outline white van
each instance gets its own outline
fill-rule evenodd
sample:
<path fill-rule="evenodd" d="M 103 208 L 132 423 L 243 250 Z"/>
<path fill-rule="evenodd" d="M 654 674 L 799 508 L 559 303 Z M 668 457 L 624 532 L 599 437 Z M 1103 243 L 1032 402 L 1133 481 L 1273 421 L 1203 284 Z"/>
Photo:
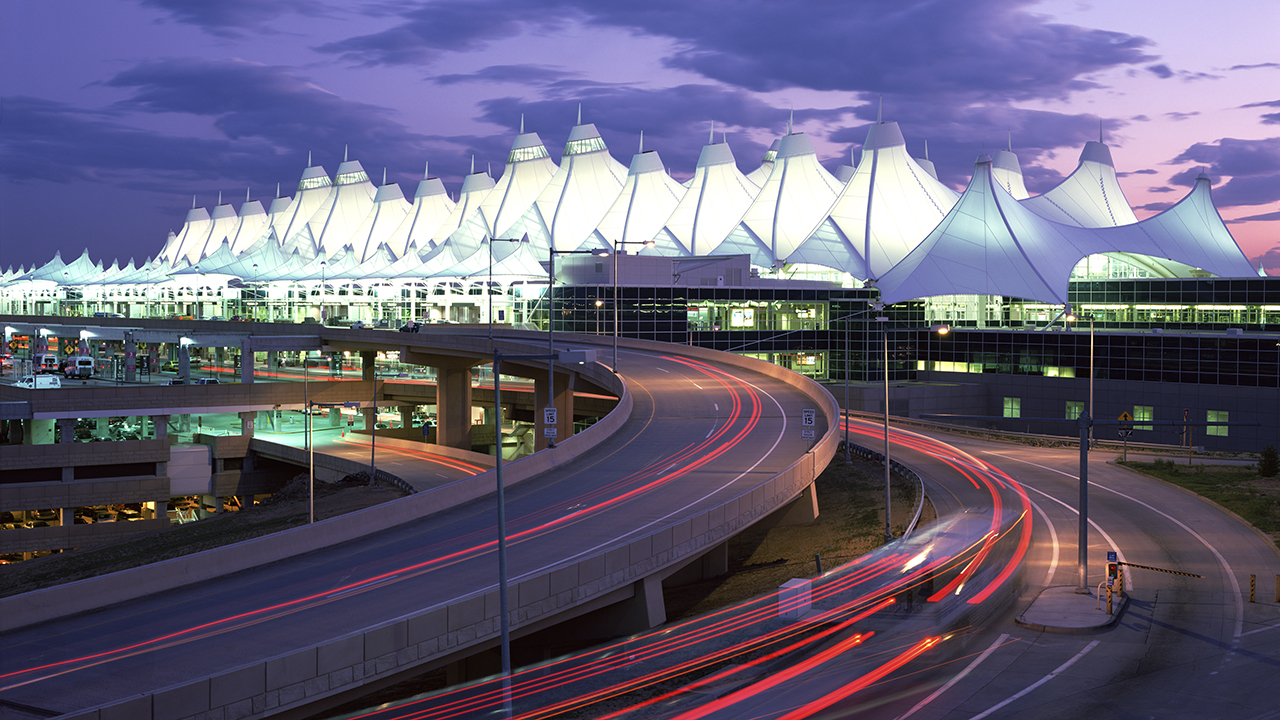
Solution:
<path fill-rule="evenodd" d="M 55 375 L 28 375 L 21 379 L 16 385 L 26 389 L 54 389 L 61 388 L 61 380 Z"/>
<path fill-rule="evenodd" d="M 36 374 L 51 374 L 59 371 L 60 365 L 57 354 L 43 353 L 34 356 L 33 361 L 33 369 Z"/>
<path fill-rule="evenodd" d="M 92 357 L 86 356 L 70 356 L 63 363 L 63 372 L 66 378 L 90 378 L 94 373 L 94 361 Z"/>

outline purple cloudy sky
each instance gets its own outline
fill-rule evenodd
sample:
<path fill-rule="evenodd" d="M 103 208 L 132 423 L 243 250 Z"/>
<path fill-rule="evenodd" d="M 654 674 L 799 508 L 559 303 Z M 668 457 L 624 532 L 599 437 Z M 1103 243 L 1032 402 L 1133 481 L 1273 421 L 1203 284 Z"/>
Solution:
<path fill-rule="evenodd" d="M 1032 194 L 1045 191 L 1074 168 L 1080 147 L 1103 127 L 1129 201 L 1143 218 L 1180 199 L 1202 167 L 1213 177 L 1215 200 L 1246 255 L 1280 275 L 1280 6 L 1272 0 L 1127 0 L 1121 2 L 986 0 L 725 0 L 621 2 L 602 0 L 289 1 L 279 0 L 62 0 L 51 2 L 0 1 L 0 266 L 43 264 L 59 249 L 68 262 L 87 247 L 93 259 L 143 259 L 159 251 L 169 230 L 179 230 L 192 200 L 212 208 L 220 192 L 238 207 L 247 193 L 259 201 L 293 192 L 310 152 L 332 175 L 347 148 L 377 182 L 383 173 L 411 194 L 425 163 L 455 192 L 472 159 L 499 174 L 521 115 L 557 158 L 581 103 L 584 121 L 595 123 L 617 159 L 627 164 L 641 132 L 679 179 L 690 176 L 712 120 L 727 135 L 743 172 L 754 168 L 793 110 L 797 128 L 812 135 L 823 163 L 832 169 L 856 152 L 882 100 L 885 119 L 899 121 L 913 153 L 928 150 L 944 181 L 962 189 L 978 153 L 1013 142 Z"/>

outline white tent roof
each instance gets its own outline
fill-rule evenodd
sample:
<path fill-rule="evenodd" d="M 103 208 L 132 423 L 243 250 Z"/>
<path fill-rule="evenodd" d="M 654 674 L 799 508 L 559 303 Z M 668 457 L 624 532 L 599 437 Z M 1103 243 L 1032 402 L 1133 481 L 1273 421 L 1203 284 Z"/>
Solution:
<path fill-rule="evenodd" d="M 375 254 L 380 246 L 389 244 L 397 229 L 411 210 L 413 206 L 408 203 L 398 185 L 394 183 L 384 184 L 376 192 L 372 209 L 351 238 L 352 244 L 362 261 L 367 260 Z"/>
<path fill-rule="evenodd" d="M 668 175 L 658 153 L 641 151 L 633 157 L 626 181 L 621 191 L 599 224 L 583 244 L 583 248 L 605 248 L 610 250 L 634 248 L 632 252 L 639 251 L 642 244 L 653 240 L 687 191 L 685 187 Z"/>
<path fill-rule="evenodd" d="M 1119 185 L 1109 147 L 1100 142 L 1088 141 L 1082 151 L 1077 168 L 1059 184 L 1044 194 L 1022 200 L 1022 204 L 1043 217 L 1059 223 L 1084 227 L 1107 227 L 1131 224 L 1138 221 Z"/>
<path fill-rule="evenodd" d="M 162 253 L 162 258 L 176 266 L 182 260 L 195 263 L 200 257 L 212 227 L 212 221 L 207 210 L 202 207 L 193 207 L 187 214 L 184 224 L 174 240 Z"/>
<path fill-rule="evenodd" d="M 712 143 L 703 147 L 694 176 L 689 184 L 688 189 L 655 237 L 656 247 L 651 252 L 666 255 L 704 255 L 713 252 L 743 216 L 760 189 L 737 169 L 734 155 L 726 142 Z"/>
<path fill-rule="evenodd" d="M 306 233 L 302 240 L 297 238 L 308 227 L 308 223 L 327 200 L 333 189 L 333 183 L 321 166 L 306 167 L 298 185 L 298 193 L 279 215 L 276 214 L 276 202 L 272 206 L 272 225 L 277 237 L 289 253 L 300 244 L 308 246 L 304 251 L 315 252 L 315 242 L 310 232 Z"/>
<path fill-rule="evenodd" d="M 763 186 L 772 171 L 780 145 L 780 139 L 775 139 L 764 155 L 760 166 L 745 176 L 748 180 L 758 187 Z"/>
<path fill-rule="evenodd" d="M 215 252 L 224 243 L 230 243 L 235 237 L 236 232 L 241 220 L 230 203 L 224 204 L 220 203 L 211 213 L 212 226 L 203 246 L 192 260 L 197 261 Z M 187 257 L 192 258 L 190 252 Z"/>
<path fill-rule="evenodd" d="M 491 193 L 481 202 L 480 211 L 483 221 L 496 237 L 512 237 L 509 233 L 512 227 L 530 208 L 555 175 L 558 169 L 537 133 L 522 133 L 515 138 L 503 173 Z"/>
<path fill-rule="evenodd" d="M 527 235 L 537 248 L 577 249 L 603 218 L 624 185 L 628 170 L 611 157 L 603 140 L 593 124 L 587 123 L 572 128 L 559 166 L 554 176 L 522 218 L 506 233 L 511 236 Z"/>
<path fill-rule="evenodd" d="M 424 179 L 418 183 L 412 208 L 388 241 L 389 246 L 395 253 L 406 254 L 410 245 L 420 248 L 427 246 L 438 229 L 442 226 L 454 209 L 455 203 L 450 199 L 440 178 L 433 178 L 424 173 Z"/>
<path fill-rule="evenodd" d="M 470 257 L 449 268 L 432 273 L 431 277 L 474 277 L 478 278 L 519 276 L 524 277 L 545 277 L 547 272 L 536 255 L 531 243 L 523 239 L 518 242 L 492 242 L 492 267 L 489 263 L 490 241 L 485 239 L 480 249 Z"/>
<path fill-rule="evenodd" d="M 331 255 L 352 242 L 356 230 L 371 211 L 376 190 L 358 161 L 344 161 L 339 167 L 334 180 L 334 185 L 326 199 L 307 222 L 307 226 L 318 247 Z"/>
<path fill-rule="evenodd" d="M 897 122 L 882 122 L 870 126 L 856 170 L 826 215 L 802 244 L 785 259 L 790 263 L 810 263 L 836 268 L 862 279 L 879 277 L 895 265 L 925 238 L 956 202 L 957 194 L 928 174 L 907 151 L 904 139 Z"/>
<path fill-rule="evenodd" d="M 1011 150 L 996 150 L 993 154 L 992 173 L 993 181 L 1000 185 L 1014 198 L 1020 200 L 1028 198 L 1029 194 L 1026 188 L 1018 157 Z"/>
<path fill-rule="evenodd" d="M 742 235 L 754 240 L 771 261 L 764 265 L 776 265 L 787 259 L 812 232 L 832 205 L 843 186 L 818 161 L 808 136 L 802 133 L 792 133 L 781 139 L 773 169 L 732 235 L 740 236 L 727 238 L 743 248 L 718 247 L 717 252 L 751 252 L 754 258 L 760 254 Z"/>
<path fill-rule="evenodd" d="M 261 202 L 247 200 L 241 207 L 239 215 L 240 220 L 235 233 L 231 241 L 231 251 L 237 253 L 243 252 L 264 234 L 270 231 L 267 213 Z"/>
<path fill-rule="evenodd" d="M 947 217 L 917 248 L 878 281 L 885 304 L 922 297 L 958 294 L 997 295 L 1065 304 L 1071 270 L 1086 256 L 1108 252 L 1125 252 L 1168 258 L 1223 276 L 1248 276 L 1254 270 L 1231 238 L 1211 201 L 1208 178 L 1201 175 L 1192 191 L 1180 202 L 1163 213 L 1136 224 L 1110 228 L 1083 228 L 1055 223 L 1028 210 L 993 181 L 989 156 L 979 158 L 971 183 Z"/>

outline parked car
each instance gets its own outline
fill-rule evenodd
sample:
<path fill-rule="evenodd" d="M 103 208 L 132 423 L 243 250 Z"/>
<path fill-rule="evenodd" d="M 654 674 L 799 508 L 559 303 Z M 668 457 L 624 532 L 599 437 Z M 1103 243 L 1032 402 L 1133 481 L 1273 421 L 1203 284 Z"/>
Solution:
<path fill-rule="evenodd" d="M 180 378 L 169 379 L 166 384 L 171 386 L 178 385 L 187 385 L 186 379 Z"/>
<path fill-rule="evenodd" d="M 420 325 L 419 327 L 414 321 L 410 320 L 405 325 L 400 327 L 399 332 L 418 333 Z"/>
<path fill-rule="evenodd" d="M 175 372 L 179 371 L 179 363 L 175 360 L 169 360 L 162 364 L 161 369 L 162 372 Z M 189 362 L 189 367 L 192 369 L 197 369 L 203 366 L 202 361 L 196 358 L 191 358 Z"/>
<path fill-rule="evenodd" d="M 215 378 L 199 378 L 194 381 L 193 384 L 204 385 L 215 385 L 220 384 L 219 379 Z"/>
<path fill-rule="evenodd" d="M 26 389 L 56 389 L 61 388 L 61 380 L 55 375 L 28 375 L 21 379 L 16 385 Z"/>
<path fill-rule="evenodd" d="M 364 329 L 366 326 L 363 321 L 356 321 L 350 324 L 350 329 Z"/>

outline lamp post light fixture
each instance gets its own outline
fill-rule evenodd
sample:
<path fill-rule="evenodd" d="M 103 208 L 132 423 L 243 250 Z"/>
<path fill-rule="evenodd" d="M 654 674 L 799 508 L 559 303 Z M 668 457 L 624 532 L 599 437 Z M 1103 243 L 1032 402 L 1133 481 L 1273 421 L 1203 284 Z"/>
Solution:
<path fill-rule="evenodd" d="M 500 364 L 504 357 L 495 347 L 492 367 L 494 382 L 495 478 L 496 486 L 499 581 L 500 627 L 500 650 L 504 717 L 511 718 L 510 676 L 511 672 L 507 569 L 503 469 L 502 413 Z M 558 359 L 564 364 L 596 362 L 596 350 L 566 351 L 557 355 L 553 353 L 545 355 L 511 355 L 504 358 L 514 360 L 537 360 L 546 359 L 549 364 Z"/>
<path fill-rule="evenodd" d="M 612 298 L 613 302 L 613 371 L 616 375 L 619 371 L 619 363 L 618 340 L 620 330 L 619 321 L 619 300 L 618 296 L 619 284 L 618 279 L 619 257 L 624 251 L 626 245 L 637 245 L 647 248 L 653 248 L 655 244 L 654 240 L 642 241 L 631 241 L 619 240 L 613 243 L 615 248 L 614 257 Z"/>
<path fill-rule="evenodd" d="M 488 297 L 488 338 L 492 343 L 493 337 L 493 301 L 492 297 L 493 271 L 493 243 L 497 242 L 518 243 L 527 242 L 527 236 L 520 238 L 501 238 L 493 237 L 484 239 L 488 247 L 489 262 L 488 277 L 486 287 L 486 293 Z"/>
<path fill-rule="evenodd" d="M 548 282 L 547 298 L 548 304 L 548 382 L 547 390 L 548 409 L 554 408 L 555 402 L 554 379 L 554 322 L 555 308 L 554 293 L 555 255 L 586 254 L 602 257 L 607 255 L 609 251 L 602 249 L 558 250 L 549 245 Z M 554 435 L 548 435 L 547 449 L 556 447 Z M 544 434 L 546 429 L 544 424 Z"/>
<path fill-rule="evenodd" d="M 1069 322 L 1086 319 L 1089 321 L 1090 333 L 1090 354 L 1088 411 L 1090 419 L 1095 416 L 1094 399 L 1095 353 L 1095 316 L 1091 314 L 1085 315 L 1068 314 L 1065 319 Z M 1092 423 L 1089 427 L 1088 446 L 1091 450 L 1093 443 L 1093 434 Z"/>
<path fill-rule="evenodd" d="M 886 506 L 885 515 L 885 536 L 886 542 L 892 542 L 893 536 L 891 525 L 891 466 L 889 420 L 889 372 L 887 326 L 889 320 L 888 316 L 876 316 L 875 321 L 881 324 L 883 343 L 883 384 L 884 398 L 883 415 L 884 437 L 885 495 Z"/>

